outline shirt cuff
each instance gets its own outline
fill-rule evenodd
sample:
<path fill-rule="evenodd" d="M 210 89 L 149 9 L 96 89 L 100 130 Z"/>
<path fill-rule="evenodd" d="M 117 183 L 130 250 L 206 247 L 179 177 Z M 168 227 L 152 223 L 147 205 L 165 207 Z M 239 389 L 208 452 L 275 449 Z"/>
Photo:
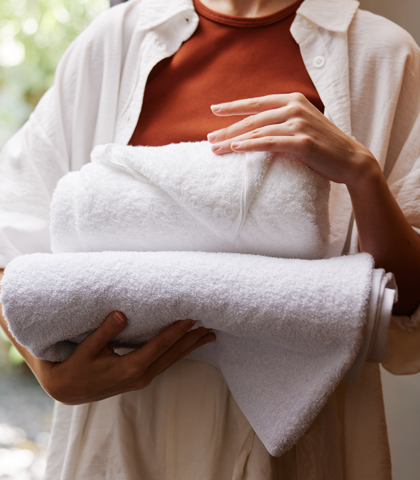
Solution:
<path fill-rule="evenodd" d="M 401 329 L 409 333 L 411 333 L 419 329 L 420 329 L 420 304 L 419 306 L 412 315 L 408 316 L 392 315 L 392 322 L 398 326 Z"/>
<path fill-rule="evenodd" d="M 385 360 L 387 354 L 388 334 L 392 313 L 393 304 L 397 301 L 397 288 L 394 277 L 392 273 L 386 273 L 381 269 L 375 269 L 373 273 L 371 293 L 368 308 L 367 319 L 364 331 L 363 342 L 355 361 L 345 377 L 345 381 L 354 381 L 360 378 L 365 362 L 374 363 L 380 363 Z"/>

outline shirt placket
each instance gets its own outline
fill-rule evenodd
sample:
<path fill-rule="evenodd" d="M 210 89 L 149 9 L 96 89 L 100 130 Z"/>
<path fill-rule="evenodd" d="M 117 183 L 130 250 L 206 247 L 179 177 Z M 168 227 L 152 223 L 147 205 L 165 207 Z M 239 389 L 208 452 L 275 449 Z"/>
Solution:
<path fill-rule="evenodd" d="M 194 32 L 198 24 L 198 15 L 189 7 L 174 14 L 172 18 L 166 21 L 163 25 L 151 26 L 140 26 L 138 31 L 142 34 L 146 31 L 139 55 L 135 80 L 127 101 L 118 119 L 115 136 L 115 143 L 127 145 L 137 124 L 139 116 L 141 111 L 147 79 L 153 67 L 163 59 L 171 56 L 179 49 L 183 42 L 187 40 Z"/>

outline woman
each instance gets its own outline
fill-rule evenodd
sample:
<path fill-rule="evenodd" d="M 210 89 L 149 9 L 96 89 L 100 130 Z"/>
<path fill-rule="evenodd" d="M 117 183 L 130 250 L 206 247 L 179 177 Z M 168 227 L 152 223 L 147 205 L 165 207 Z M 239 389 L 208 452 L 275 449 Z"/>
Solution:
<path fill-rule="evenodd" d="M 420 304 L 420 241 L 414 228 L 420 228 L 420 202 L 418 196 L 420 115 L 420 52 L 411 37 L 394 24 L 361 10 L 355 0 L 331 0 L 327 5 L 319 0 L 234 1 L 145 0 L 128 2 L 102 15 L 71 46 L 58 68 L 54 87 L 44 96 L 28 123 L 11 139 L 1 155 L 1 210 L 11 212 L 0 231 L 2 268 L 17 254 L 48 250 L 48 208 L 52 191 L 60 176 L 85 164 L 94 145 L 111 142 L 152 145 L 209 138 L 217 155 L 230 151 L 265 150 L 290 151 L 333 183 L 330 204 L 332 234 L 329 256 L 365 251 L 373 255 L 377 265 L 395 273 L 400 295 L 389 334 L 389 354 L 384 366 L 397 374 L 419 371 Z M 74 407 L 57 404 L 46 479 L 158 479 L 162 478 L 203 479 L 340 479 L 391 478 L 389 454 L 378 364 L 366 364 L 360 381 L 341 384 L 310 429 L 290 451 L 278 459 L 269 455 L 236 405 L 217 369 L 203 363 L 181 360 L 165 371 L 173 362 L 214 337 L 209 331 L 187 332 L 192 324 L 182 321 L 127 357 L 118 357 L 106 345 L 125 326 L 125 319 L 118 314 L 111 316 L 62 364 L 43 363 L 18 347 L 46 390 L 55 398 Z"/>

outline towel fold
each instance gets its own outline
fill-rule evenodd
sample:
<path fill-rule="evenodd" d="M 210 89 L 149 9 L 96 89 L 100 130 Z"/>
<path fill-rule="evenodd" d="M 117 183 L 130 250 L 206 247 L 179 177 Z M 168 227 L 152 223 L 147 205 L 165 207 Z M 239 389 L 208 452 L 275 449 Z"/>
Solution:
<path fill-rule="evenodd" d="M 236 153 L 218 156 L 213 153 L 208 142 L 193 142 L 154 147 L 137 147 L 114 145 L 97 146 L 92 153 L 92 163 L 85 165 L 80 171 L 70 173 L 61 179 L 54 193 L 51 210 L 51 228 L 52 252 L 57 253 L 84 251 L 192 251 L 248 253 L 293 258 L 321 258 L 326 254 L 329 232 L 328 204 L 330 183 L 291 155 L 266 152 Z"/>
<path fill-rule="evenodd" d="M 190 318 L 201 321 L 197 324 L 216 329 L 217 341 L 194 351 L 191 357 L 212 363 L 220 368 L 236 401 L 271 455 L 279 456 L 294 445 L 309 427 L 334 390 L 349 370 L 362 348 L 362 364 L 369 351 L 378 356 L 373 335 L 379 321 L 389 322 L 394 295 L 389 276 L 382 270 L 374 270 L 372 257 L 367 254 L 321 260 L 285 259 L 227 253 L 181 252 L 104 252 L 49 255 L 37 254 L 18 257 L 7 266 L 2 283 L 1 302 L 12 334 L 37 357 L 61 362 L 74 350 L 76 343 L 98 327 L 112 310 L 123 311 L 128 319 L 127 327 L 117 338 L 114 346 L 138 347 L 176 320 Z"/>

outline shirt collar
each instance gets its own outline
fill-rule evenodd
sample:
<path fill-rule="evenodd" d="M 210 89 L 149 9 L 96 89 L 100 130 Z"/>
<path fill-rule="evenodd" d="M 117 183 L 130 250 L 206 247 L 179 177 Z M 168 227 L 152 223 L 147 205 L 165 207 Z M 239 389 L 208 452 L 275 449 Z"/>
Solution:
<path fill-rule="evenodd" d="M 299 14 L 305 17 L 315 24 L 329 31 L 342 32 L 346 32 L 359 6 L 359 2 L 355 0 L 304 0 L 297 12 Z M 194 9 L 192 0 L 142 0 L 138 27 L 142 30 L 146 30 L 151 29 L 160 25 L 180 14 L 185 14 L 185 20 L 190 14 L 194 15 Z"/>
<path fill-rule="evenodd" d="M 192 18 L 195 14 L 195 12 L 192 0 L 142 0 L 140 4 L 140 10 L 139 20 L 137 25 L 140 30 L 149 30 L 159 26 L 168 21 L 181 14 L 184 14 L 184 21 L 191 23 Z"/>
<path fill-rule="evenodd" d="M 305 17 L 318 26 L 327 30 L 337 32 L 346 32 L 359 6 L 359 2 L 355 0 L 305 0 L 298 9 L 297 13 Z"/>

